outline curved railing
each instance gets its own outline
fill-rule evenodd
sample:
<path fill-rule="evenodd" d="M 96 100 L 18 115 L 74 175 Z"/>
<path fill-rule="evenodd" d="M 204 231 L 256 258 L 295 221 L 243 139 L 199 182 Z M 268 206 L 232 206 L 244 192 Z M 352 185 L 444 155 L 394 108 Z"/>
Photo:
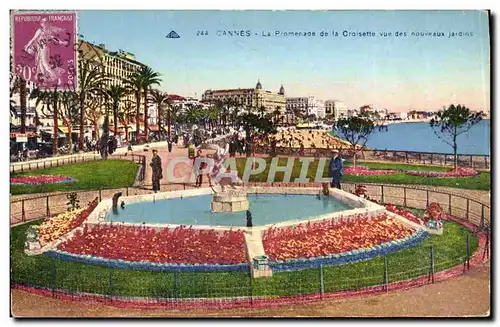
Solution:
<path fill-rule="evenodd" d="M 374 267 L 365 272 L 361 266 L 354 276 L 345 274 L 349 271 L 348 265 L 326 268 L 322 266 L 303 271 L 291 279 L 284 273 L 277 273 L 272 279 L 272 289 L 263 288 L 264 284 L 252 278 L 249 269 L 223 278 L 217 273 L 150 272 L 162 283 L 131 285 L 135 290 L 124 289 L 117 281 L 123 278 L 123 271 L 97 269 L 90 278 L 92 287 L 78 284 L 78 278 L 70 277 L 76 272 L 54 264 L 33 262 L 36 266 L 34 276 L 23 276 L 19 281 L 16 276 L 12 277 L 13 287 L 35 293 L 56 298 L 87 301 L 125 307 L 170 308 L 196 308 L 263 307 L 295 303 L 301 303 L 359 295 L 366 295 L 433 283 L 437 281 L 460 275 L 468 271 L 470 267 L 489 259 L 490 236 L 481 229 L 488 229 L 490 222 L 490 206 L 475 199 L 456 194 L 415 187 L 381 184 L 365 184 L 370 197 L 379 201 L 423 209 L 431 202 L 436 202 L 456 218 L 457 222 L 468 227 L 479 237 L 479 244 L 475 253 L 469 253 L 469 237 L 464 235 L 463 249 L 451 256 L 446 253 L 451 249 L 433 249 L 432 244 L 426 258 L 418 258 L 418 263 L 412 262 L 411 269 L 395 269 L 390 268 L 401 264 L 396 257 L 386 256 L 375 258 Z M 23 200 L 25 205 L 31 201 L 54 201 L 56 195 Z M 292 186 L 286 183 L 250 183 L 246 185 L 263 185 L 277 187 Z M 124 189 L 94 190 L 102 197 Z M 347 192 L 356 188 L 356 183 L 344 183 L 343 187 Z M 11 206 L 11 213 L 19 216 L 19 208 L 12 207 L 20 202 L 12 201 Z M 47 214 L 43 209 L 37 214 L 30 216 L 30 220 L 43 217 Z M 294 186 L 307 187 L 320 185 L 309 183 L 293 183 Z M 172 184 L 176 189 L 188 189 L 190 184 Z M 139 188 L 126 188 L 127 194 L 143 190 Z M 89 198 L 96 195 L 83 190 L 79 195 L 86 193 Z M 56 210 L 51 205 L 46 209 Z M 134 295 L 127 295 L 130 291 Z"/>
<path fill-rule="evenodd" d="M 357 153 L 357 159 L 380 161 L 389 161 L 403 163 L 412 163 L 438 165 L 454 166 L 454 158 L 453 154 L 445 153 L 423 152 L 414 151 L 366 149 Z M 276 147 L 273 152 L 270 146 L 255 146 L 255 154 L 269 154 L 272 156 L 291 156 L 314 157 L 331 157 L 333 154 L 332 149 L 320 148 L 305 148 L 303 149 L 291 147 Z M 490 155 L 457 154 L 457 164 L 461 167 L 467 167 L 479 169 L 490 169 Z M 343 150 L 342 156 L 348 159 L 352 158 L 352 154 L 350 150 Z"/>
<path fill-rule="evenodd" d="M 404 186 L 398 185 L 365 183 L 370 198 L 381 202 L 421 209 L 426 209 L 430 203 L 437 202 L 448 213 L 480 228 L 490 224 L 490 205 L 482 202 L 480 200 L 453 193 L 414 186 Z M 43 218 L 67 211 L 67 194 L 73 192 L 63 192 L 65 193 L 50 194 L 11 201 L 10 208 L 12 225 Z M 125 187 L 123 188 L 116 188 L 80 191 L 75 191 L 81 203 L 89 202 L 97 197 L 99 201 L 105 198 L 111 198 L 115 192 L 122 192 L 125 196 L 133 195 L 150 194 L 152 190 L 141 187 Z M 249 186 L 267 186 L 278 187 L 282 186 L 295 187 L 321 187 L 322 183 L 269 183 L 251 182 L 244 185 Z M 164 183 L 162 188 L 170 191 L 191 189 L 196 186 L 191 183 Z M 345 191 L 354 192 L 355 186 L 360 183 L 343 182 L 342 187 Z"/>

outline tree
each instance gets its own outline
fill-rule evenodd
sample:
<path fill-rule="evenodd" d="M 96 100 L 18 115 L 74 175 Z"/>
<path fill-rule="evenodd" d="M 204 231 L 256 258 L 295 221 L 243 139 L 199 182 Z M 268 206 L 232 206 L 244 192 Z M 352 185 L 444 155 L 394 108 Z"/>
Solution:
<path fill-rule="evenodd" d="M 58 108 L 58 115 L 68 130 L 68 136 L 67 141 L 70 147 L 70 152 L 73 153 L 72 132 L 72 126 L 73 122 L 78 120 L 79 112 L 78 108 L 79 100 L 78 96 L 75 92 L 69 91 L 65 91 L 60 93 L 60 104 Z"/>
<path fill-rule="evenodd" d="M 198 124 L 202 116 L 201 110 L 199 106 L 190 106 L 185 109 L 185 110 L 183 115 L 184 119 L 187 124 Z"/>
<path fill-rule="evenodd" d="M 125 100 L 123 108 L 119 113 L 119 118 L 124 126 L 125 130 L 126 141 L 128 144 L 129 140 L 129 133 L 128 131 L 129 127 L 129 123 L 135 116 L 135 112 L 133 106 L 134 108 L 132 101 L 128 100 Z"/>
<path fill-rule="evenodd" d="M 104 93 L 104 83 L 107 77 L 100 70 L 100 68 L 98 64 L 93 65 L 85 60 L 80 60 L 78 64 L 79 74 L 79 87 L 76 91 L 79 99 L 79 131 L 80 131 L 78 143 L 79 150 L 82 151 L 84 144 L 84 134 L 85 112 L 88 107 L 86 106 L 88 97 Z"/>
<path fill-rule="evenodd" d="M 103 103 L 103 98 L 99 95 L 91 95 L 86 97 L 85 104 L 86 109 L 85 114 L 85 118 L 91 121 L 93 125 L 96 135 L 96 140 L 99 140 L 99 124 L 100 120 L 103 115 L 102 105 Z"/>
<path fill-rule="evenodd" d="M 143 83 L 142 82 L 142 77 L 139 70 L 131 74 L 125 82 L 125 86 L 134 94 L 136 102 L 136 112 L 135 116 L 136 132 L 136 145 L 139 141 L 140 127 L 139 120 L 140 122 L 140 107 L 142 87 Z"/>
<path fill-rule="evenodd" d="M 145 137 L 147 143 L 149 138 L 148 121 L 148 94 L 152 85 L 160 85 L 161 81 L 159 73 L 155 72 L 148 66 L 143 66 L 141 70 L 139 71 L 140 79 L 142 83 L 142 88 L 144 99 L 144 125 Z"/>
<path fill-rule="evenodd" d="M 167 117 L 170 114 L 168 106 L 168 94 L 165 92 L 160 91 L 156 89 L 152 89 L 150 93 L 150 101 L 154 103 L 156 105 L 157 109 L 157 122 L 158 128 L 160 135 L 160 140 L 161 138 L 162 133 L 161 124 L 161 120 L 163 116 L 163 110 L 167 105 Z M 169 121 L 168 134 L 169 139 L 170 137 L 170 123 Z"/>
<path fill-rule="evenodd" d="M 452 146 L 454 155 L 454 167 L 456 170 L 458 161 L 457 150 L 458 147 L 457 142 L 457 137 L 462 134 L 470 130 L 471 127 L 482 120 L 482 112 L 471 112 L 469 108 L 461 105 L 456 106 L 451 104 L 447 109 L 444 108 L 436 113 L 435 117 L 430 120 L 430 125 L 436 135 L 448 145 Z"/>
<path fill-rule="evenodd" d="M 340 118 L 336 123 L 337 133 L 351 144 L 353 153 L 353 166 L 356 167 L 356 158 L 357 152 L 361 151 L 364 147 L 370 135 L 373 131 L 375 126 L 373 121 L 369 115 L 361 114 L 355 117 Z"/>
<path fill-rule="evenodd" d="M 42 103 L 46 105 L 45 106 L 46 112 L 42 107 L 42 112 L 46 117 L 51 116 L 53 117 L 53 155 L 56 155 L 58 152 L 58 143 L 59 137 L 58 133 L 59 125 L 58 116 L 60 91 L 58 91 L 57 86 L 52 90 L 48 91 L 42 91 L 38 88 L 34 89 L 31 94 L 31 98 L 36 99 L 35 107 Z"/>
<path fill-rule="evenodd" d="M 164 118 L 167 122 L 167 128 L 168 136 L 170 139 L 171 129 L 171 125 L 180 122 L 181 116 L 181 106 L 172 104 L 170 101 L 167 101 L 167 106 L 164 108 L 167 110 L 162 111 L 162 118 Z"/>
<path fill-rule="evenodd" d="M 245 131 L 245 135 L 246 141 L 248 145 L 246 148 L 246 153 L 247 157 L 251 156 L 252 152 L 254 148 L 254 143 L 255 135 L 258 134 L 263 137 L 265 137 L 271 134 L 275 134 L 277 131 L 276 126 L 273 121 L 273 117 L 272 113 L 266 113 L 264 107 L 256 108 L 248 107 L 245 113 L 238 116 L 238 125 L 243 126 Z"/>
<path fill-rule="evenodd" d="M 113 135 L 116 136 L 118 132 L 118 111 L 120 103 L 123 98 L 128 95 L 129 90 L 127 88 L 120 85 L 110 85 L 105 91 L 106 97 L 110 104 L 112 108 L 113 112 L 113 121 L 114 131 Z"/>

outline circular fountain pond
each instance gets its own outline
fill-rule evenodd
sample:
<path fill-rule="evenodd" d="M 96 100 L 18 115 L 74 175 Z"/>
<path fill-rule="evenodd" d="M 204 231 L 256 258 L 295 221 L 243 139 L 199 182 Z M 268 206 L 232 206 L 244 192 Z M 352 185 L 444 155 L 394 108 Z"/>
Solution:
<path fill-rule="evenodd" d="M 189 225 L 229 226 L 242 227 L 246 225 L 246 211 L 232 212 L 212 212 L 211 208 L 212 194 L 187 196 L 165 199 L 154 199 L 126 204 L 124 208 L 120 208 L 115 212 L 108 210 L 105 221 L 131 223 Z M 252 217 L 254 226 L 261 226 L 289 221 L 306 219 L 352 209 L 353 207 L 332 196 L 328 196 L 316 194 L 250 194 L 248 196 L 249 207 Z"/>

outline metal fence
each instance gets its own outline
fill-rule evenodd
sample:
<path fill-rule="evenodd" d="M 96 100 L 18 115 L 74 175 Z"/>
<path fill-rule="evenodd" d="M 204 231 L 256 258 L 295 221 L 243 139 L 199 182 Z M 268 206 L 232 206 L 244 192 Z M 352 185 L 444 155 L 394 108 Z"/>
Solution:
<path fill-rule="evenodd" d="M 456 217 L 481 228 L 490 224 L 490 205 L 471 198 L 446 192 L 417 187 L 381 184 L 374 184 L 364 183 L 371 199 L 384 203 L 389 203 L 402 206 L 420 209 L 426 209 L 430 203 L 435 202 L 439 204 L 443 210 Z M 66 192 L 18 200 L 14 200 L 10 202 L 11 224 L 17 224 L 46 217 L 67 211 L 67 194 L 73 192 Z M 134 195 L 149 194 L 152 190 L 142 187 L 126 187 L 120 188 L 94 190 L 86 191 L 76 191 L 80 203 L 87 203 L 96 198 L 100 200 L 112 197 L 115 192 L 122 192 L 125 196 Z M 322 187 L 321 183 L 250 183 L 243 184 L 247 186 L 268 186 L 279 187 L 283 186 L 304 187 Z M 184 190 L 194 188 L 195 184 L 187 183 L 162 184 L 162 191 Z M 344 182 L 341 187 L 348 192 L 354 192 L 357 183 Z M 146 159 L 141 159 L 144 167 Z"/>
<path fill-rule="evenodd" d="M 454 154 L 426 152 L 391 150 L 366 150 L 366 149 L 357 153 L 357 159 L 380 161 L 389 161 L 403 163 L 409 163 L 443 165 L 450 166 L 454 166 Z M 331 157 L 333 154 L 332 149 L 320 148 L 304 148 L 304 149 L 289 147 L 276 147 L 274 151 L 269 147 L 263 146 L 255 146 L 255 153 L 260 154 L 269 154 L 272 156 L 293 156 L 316 157 Z M 461 167 L 466 167 L 480 169 L 490 169 L 490 155 L 485 155 L 458 154 L 457 159 L 457 165 Z M 342 156 L 348 159 L 352 158 L 353 154 L 351 150 L 342 150 Z"/>
<path fill-rule="evenodd" d="M 38 288 L 46 295 L 58 298 L 103 302 L 113 305 L 133 301 L 134 305 L 143 305 L 149 307 L 226 307 L 250 307 L 267 306 L 288 303 L 302 303 L 340 296 L 371 293 L 433 283 L 438 280 L 465 273 L 471 268 L 472 246 L 468 235 L 464 235 L 460 249 L 437 245 L 421 249 L 421 255 L 415 255 L 405 262 L 401 261 L 401 256 L 396 253 L 371 259 L 369 265 L 364 262 L 339 266 L 314 268 L 290 273 L 275 273 L 271 279 L 253 279 L 249 271 L 236 273 L 203 273 L 138 271 L 97 267 L 93 268 L 58 264 L 55 260 L 35 260 L 28 265 L 12 265 L 11 282 L 18 287 L 28 286 Z M 453 267 L 453 271 L 440 272 Z"/>
<path fill-rule="evenodd" d="M 101 156 L 96 154 L 94 155 L 88 154 L 86 155 L 78 156 L 78 155 L 61 158 L 52 158 L 29 162 L 24 162 L 12 164 L 10 166 L 10 174 L 21 173 L 27 171 L 43 169 L 57 167 L 65 165 L 80 163 L 85 162 L 102 160 Z M 121 155 L 116 154 L 108 156 L 108 158 L 113 159 L 131 160 L 140 164 L 142 164 L 145 159 L 144 155 L 131 154 L 127 155 Z"/>

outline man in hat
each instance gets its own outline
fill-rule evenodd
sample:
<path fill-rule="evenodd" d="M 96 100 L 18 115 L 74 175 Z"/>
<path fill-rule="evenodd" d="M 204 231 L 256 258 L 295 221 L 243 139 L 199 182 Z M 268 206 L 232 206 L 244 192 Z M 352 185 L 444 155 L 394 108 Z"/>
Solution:
<path fill-rule="evenodd" d="M 152 168 L 152 179 L 153 189 L 154 193 L 157 193 L 160 189 L 160 180 L 163 178 L 162 173 L 162 165 L 160 156 L 158 155 L 158 151 L 155 149 L 152 150 L 153 156 L 150 165 Z"/>
<path fill-rule="evenodd" d="M 329 169 L 329 175 L 332 179 L 330 186 L 333 188 L 341 189 L 340 181 L 344 173 L 343 167 L 342 160 L 339 155 L 339 151 L 335 149 L 333 151 L 333 156 L 331 159 Z"/>

